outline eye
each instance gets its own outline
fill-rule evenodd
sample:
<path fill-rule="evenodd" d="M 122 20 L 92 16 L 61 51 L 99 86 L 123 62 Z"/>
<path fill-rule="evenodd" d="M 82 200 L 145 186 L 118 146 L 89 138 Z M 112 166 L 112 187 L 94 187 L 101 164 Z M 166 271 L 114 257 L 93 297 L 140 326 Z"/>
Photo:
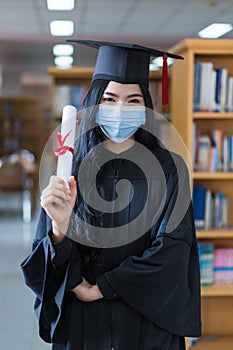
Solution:
<path fill-rule="evenodd" d="M 115 103 L 116 102 L 114 98 L 112 97 L 102 97 L 101 99 L 101 103 Z"/>
<path fill-rule="evenodd" d="M 138 99 L 135 98 L 130 100 L 129 99 L 128 103 L 132 103 L 136 104 L 140 102 Z"/>
<path fill-rule="evenodd" d="M 137 104 L 144 105 L 143 99 L 141 98 L 133 98 L 129 100 L 128 103 L 133 104 Z"/>

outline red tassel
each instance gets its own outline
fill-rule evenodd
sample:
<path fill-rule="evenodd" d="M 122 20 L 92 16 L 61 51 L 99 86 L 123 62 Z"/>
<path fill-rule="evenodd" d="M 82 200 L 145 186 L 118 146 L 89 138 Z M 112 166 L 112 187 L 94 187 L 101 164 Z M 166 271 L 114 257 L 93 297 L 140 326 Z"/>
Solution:
<path fill-rule="evenodd" d="M 167 57 L 166 53 L 164 53 L 163 58 L 162 79 L 162 105 L 164 106 L 168 104 L 168 70 Z"/>

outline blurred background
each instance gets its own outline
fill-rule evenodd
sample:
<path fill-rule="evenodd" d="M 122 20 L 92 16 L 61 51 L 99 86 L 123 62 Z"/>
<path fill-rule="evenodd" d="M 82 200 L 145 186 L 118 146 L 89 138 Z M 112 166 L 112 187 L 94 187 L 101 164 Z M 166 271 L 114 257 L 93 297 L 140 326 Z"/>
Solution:
<path fill-rule="evenodd" d="M 75 0 L 53 0 L 49 2 L 45 0 L 0 0 L 0 295 L 1 299 L 0 312 L 0 349 L 5 350 L 41 350 L 51 348 L 39 339 L 37 325 L 33 310 L 34 294 L 24 285 L 19 265 L 30 252 L 38 216 L 39 200 L 39 167 L 42 153 L 51 133 L 60 121 L 62 106 L 71 103 L 80 108 L 80 104 L 90 82 L 97 53 L 94 49 L 76 45 L 66 46 L 66 39 L 86 39 L 125 42 L 134 43 L 155 48 L 159 47 L 167 49 L 186 38 L 200 38 L 199 31 L 216 22 L 229 25 L 226 34 L 221 34 L 221 38 L 233 38 L 232 24 L 233 0 L 208 1 L 204 0 Z M 161 65 L 151 59 L 151 82 L 156 84 L 152 88 L 155 92 L 161 81 Z"/>

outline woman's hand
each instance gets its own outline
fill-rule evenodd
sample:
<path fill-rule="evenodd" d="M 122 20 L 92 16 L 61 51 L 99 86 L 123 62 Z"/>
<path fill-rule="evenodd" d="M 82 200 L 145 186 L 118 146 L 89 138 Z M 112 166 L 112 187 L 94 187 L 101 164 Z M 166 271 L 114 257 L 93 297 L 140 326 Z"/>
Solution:
<path fill-rule="evenodd" d="M 82 282 L 74 288 L 71 291 L 75 293 L 76 297 L 81 300 L 86 302 L 90 302 L 103 298 L 103 296 L 99 289 L 98 285 L 93 285 L 89 284 L 83 277 L 83 282 Z"/>
<path fill-rule="evenodd" d="M 45 210 L 48 215 L 52 220 L 53 235 L 54 241 L 59 241 L 63 238 L 66 233 L 68 229 L 70 219 L 77 195 L 76 182 L 73 176 L 70 177 L 68 181 L 70 188 L 71 189 L 67 189 L 65 182 L 60 178 L 56 176 L 51 176 L 49 184 L 43 191 L 41 197 L 41 205 Z"/>

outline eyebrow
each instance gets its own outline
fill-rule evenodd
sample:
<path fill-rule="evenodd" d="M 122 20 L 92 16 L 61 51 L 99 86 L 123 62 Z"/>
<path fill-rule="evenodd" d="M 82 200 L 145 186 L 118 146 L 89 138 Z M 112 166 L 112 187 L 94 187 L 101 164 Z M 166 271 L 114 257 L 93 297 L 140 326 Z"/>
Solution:
<path fill-rule="evenodd" d="M 141 97 L 143 98 L 143 95 L 139 93 L 134 93 L 132 94 L 131 94 L 127 96 L 126 97 L 126 98 Z M 106 95 L 104 94 L 111 96 L 118 98 L 119 98 L 119 95 L 111 92 L 107 92 L 107 91 L 102 95 Z"/>

